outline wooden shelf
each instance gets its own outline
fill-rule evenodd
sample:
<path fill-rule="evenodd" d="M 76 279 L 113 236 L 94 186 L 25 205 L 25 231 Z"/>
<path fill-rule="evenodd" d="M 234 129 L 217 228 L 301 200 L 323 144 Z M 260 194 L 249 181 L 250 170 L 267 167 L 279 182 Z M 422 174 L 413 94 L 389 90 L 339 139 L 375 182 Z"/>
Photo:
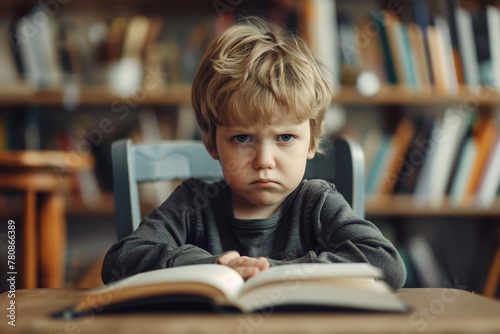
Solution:
<path fill-rule="evenodd" d="M 442 216 L 463 217 L 481 217 L 500 216 L 500 197 L 497 197 L 491 208 L 483 209 L 473 205 L 456 207 L 452 205 L 448 199 L 445 199 L 440 207 L 436 208 L 432 208 L 428 206 L 422 207 L 418 207 L 415 203 L 415 198 L 410 195 L 400 195 L 396 196 L 388 196 L 373 198 L 367 198 L 366 203 L 366 216 L 400 216 L 404 217 L 413 216 L 427 216 L 438 217 Z"/>
<path fill-rule="evenodd" d="M 476 88 L 466 87 L 460 87 L 456 95 L 443 94 L 432 90 L 420 92 L 403 86 L 383 86 L 378 93 L 370 97 L 364 96 L 353 86 L 347 86 L 342 88 L 334 95 L 333 102 L 348 105 L 438 105 L 443 104 L 447 105 L 456 104 L 460 104 L 466 107 L 474 107 L 478 105 L 493 105 L 500 104 L 500 91 L 497 91 L 490 87 L 481 86 Z"/>
<path fill-rule="evenodd" d="M 0 105 L 19 104 L 28 104 L 32 98 L 34 94 L 34 90 L 25 85 L 17 84 L 15 85 L 4 85 L 0 86 Z"/>
<path fill-rule="evenodd" d="M 473 206 L 456 208 L 451 206 L 448 200 L 445 200 L 443 206 L 437 209 L 433 209 L 428 207 L 420 208 L 415 206 L 413 197 L 409 195 L 401 195 L 372 199 L 368 198 L 366 202 L 366 215 L 372 217 L 378 217 L 387 216 L 394 217 L 398 216 L 403 217 L 447 217 L 489 217 L 500 216 L 500 197 L 496 199 L 491 208 L 487 209 L 481 209 Z M 103 193 L 101 199 L 96 207 L 89 207 L 77 196 L 67 196 L 67 207 L 69 215 L 84 216 L 110 216 L 114 217 L 114 201 L 112 193 Z M 153 208 L 141 203 L 142 206 L 141 211 L 148 212 Z"/>
<path fill-rule="evenodd" d="M 127 98 L 121 97 L 115 93 L 107 86 L 84 87 L 75 93 L 74 91 L 61 89 L 46 89 L 34 90 L 24 86 L 6 87 L 7 88 L 0 87 L 0 105 L 64 105 L 68 103 L 85 106 L 106 105 L 110 105 L 116 103 L 123 103 L 149 105 L 181 104 L 190 102 L 191 87 L 187 85 L 182 86 L 166 86 L 152 90 L 143 89 Z"/>
<path fill-rule="evenodd" d="M 13 150 L 0 151 L 0 171 L 3 171 L 8 168 L 13 169 L 45 169 L 54 170 L 54 168 L 65 170 L 76 170 L 89 169 L 93 168 L 95 164 L 94 157 L 90 155 L 82 155 L 75 159 L 72 152 L 68 151 L 44 150 L 21 150 L 17 151 Z"/>
<path fill-rule="evenodd" d="M 0 87 L 0 105 L 63 105 L 69 102 L 84 106 L 107 105 L 115 103 L 136 103 L 144 105 L 161 105 L 190 103 L 191 95 L 191 87 L 187 85 L 165 86 L 152 90 L 141 90 L 131 97 L 127 98 L 121 97 L 115 93 L 107 86 L 83 87 L 75 93 L 71 90 L 66 90 L 57 88 L 36 90 L 22 85 Z M 476 89 L 461 86 L 457 95 L 450 95 L 440 94 L 434 91 L 420 92 L 412 90 L 407 87 L 393 86 L 383 86 L 376 95 L 368 97 L 361 95 L 355 87 L 347 86 L 342 88 L 334 95 L 333 102 L 346 105 L 445 105 L 461 104 L 467 107 L 474 107 L 480 105 L 493 105 L 500 104 L 500 92 L 488 87 L 480 87 Z"/>

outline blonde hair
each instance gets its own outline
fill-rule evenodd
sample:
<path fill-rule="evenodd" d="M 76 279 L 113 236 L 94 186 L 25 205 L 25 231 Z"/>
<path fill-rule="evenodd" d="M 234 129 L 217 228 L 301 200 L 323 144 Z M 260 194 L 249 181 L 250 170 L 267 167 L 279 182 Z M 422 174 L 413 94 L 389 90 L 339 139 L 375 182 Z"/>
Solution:
<path fill-rule="evenodd" d="M 303 39 L 289 33 L 279 25 L 259 18 L 251 17 L 230 27 L 218 38 L 211 42 L 204 54 L 192 84 L 192 102 L 204 143 L 208 151 L 216 151 L 215 131 L 217 126 L 229 126 L 260 122 L 270 122 L 278 110 L 294 117 L 300 122 L 309 120 L 311 132 L 310 149 L 321 151 L 319 146 L 324 132 L 323 120 L 328 106 L 331 102 L 331 88 L 328 83 L 331 76 L 319 61 L 315 59 L 312 52 Z"/>

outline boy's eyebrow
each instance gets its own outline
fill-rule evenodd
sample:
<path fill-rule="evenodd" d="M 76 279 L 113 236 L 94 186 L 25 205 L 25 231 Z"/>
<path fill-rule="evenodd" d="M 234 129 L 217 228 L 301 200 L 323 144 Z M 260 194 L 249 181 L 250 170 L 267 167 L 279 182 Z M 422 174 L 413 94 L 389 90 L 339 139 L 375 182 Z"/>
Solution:
<path fill-rule="evenodd" d="M 294 132 L 301 130 L 299 124 L 295 125 L 286 125 L 279 127 L 273 127 L 273 132 L 277 134 L 279 133 Z M 228 132 L 241 133 L 246 133 L 251 132 L 251 129 L 247 126 L 229 126 L 225 128 Z"/>
<path fill-rule="evenodd" d="M 239 126 L 225 126 L 227 127 L 223 127 L 229 132 L 240 132 L 242 133 L 250 131 L 251 130 L 247 127 Z"/>

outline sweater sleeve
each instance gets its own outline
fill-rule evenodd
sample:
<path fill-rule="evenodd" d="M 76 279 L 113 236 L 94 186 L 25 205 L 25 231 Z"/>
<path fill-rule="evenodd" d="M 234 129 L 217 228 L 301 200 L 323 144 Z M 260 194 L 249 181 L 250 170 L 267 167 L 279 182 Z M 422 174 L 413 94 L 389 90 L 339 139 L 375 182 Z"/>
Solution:
<path fill-rule="evenodd" d="M 398 252 L 389 240 L 385 238 L 377 227 L 372 223 L 358 217 L 340 193 L 336 191 L 334 185 L 328 183 L 327 188 L 317 199 L 311 211 L 312 215 L 313 232 L 318 246 L 293 262 L 366 262 L 382 269 L 386 282 L 395 289 L 402 288 L 406 279 L 406 268 Z"/>
<path fill-rule="evenodd" d="M 313 258 L 317 256 L 315 260 L 319 261 L 350 262 L 367 262 L 382 269 L 385 279 L 389 285 L 396 289 L 401 288 L 406 280 L 406 268 L 399 254 L 391 242 L 383 236 L 379 229 L 372 223 L 356 216 L 354 212 L 342 196 L 332 184 L 331 190 L 327 191 L 325 195 L 320 197 L 317 204 L 317 215 L 316 236 L 319 246 L 315 254 L 310 254 Z"/>
<path fill-rule="evenodd" d="M 194 211 L 192 197 L 187 186 L 183 184 L 175 190 L 172 194 L 161 206 L 156 208 L 142 220 L 141 224 L 133 233 L 114 244 L 107 253 L 104 260 L 101 275 L 104 284 L 142 272 L 168 267 L 172 267 L 191 264 L 212 263 L 217 263 L 218 256 L 213 255 L 201 248 L 188 243 L 191 226 L 190 222 L 196 215 Z"/>

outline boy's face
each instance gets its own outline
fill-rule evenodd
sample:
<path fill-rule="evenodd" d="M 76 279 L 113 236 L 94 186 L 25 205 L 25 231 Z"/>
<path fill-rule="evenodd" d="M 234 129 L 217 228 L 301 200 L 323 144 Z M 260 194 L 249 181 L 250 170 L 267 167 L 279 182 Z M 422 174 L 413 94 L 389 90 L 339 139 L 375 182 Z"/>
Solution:
<path fill-rule="evenodd" d="M 221 126 L 216 128 L 216 141 L 217 151 L 211 152 L 212 157 L 220 161 L 226 181 L 231 189 L 232 202 L 235 217 L 248 219 L 269 217 L 276 213 L 280 205 L 289 194 L 296 188 L 303 178 L 307 159 L 314 157 L 315 151 L 309 149 L 310 143 L 310 129 L 309 120 L 301 123 L 291 120 L 285 117 L 277 118 L 269 124 L 263 123 L 225 127 Z"/>

